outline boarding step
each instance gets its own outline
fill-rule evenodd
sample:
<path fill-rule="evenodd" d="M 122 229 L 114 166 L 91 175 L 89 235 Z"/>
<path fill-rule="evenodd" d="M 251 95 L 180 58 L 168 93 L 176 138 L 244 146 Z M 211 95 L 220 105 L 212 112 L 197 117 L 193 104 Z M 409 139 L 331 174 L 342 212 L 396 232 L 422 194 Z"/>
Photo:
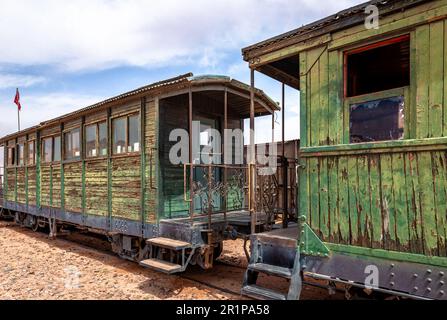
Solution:
<path fill-rule="evenodd" d="M 256 299 L 263 300 L 285 300 L 287 299 L 286 295 L 276 292 L 272 290 L 255 285 L 248 285 L 244 287 L 243 287 L 241 291 L 242 294 Z"/>
<path fill-rule="evenodd" d="M 262 263 L 256 263 L 248 265 L 248 269 L 257 272 L 259 272 L 274 276 L 280 277 L 288 279 L 291 279 L 292 274 L 292 270 L 288 268 Z"/>
<path fill-rule="evenodd" d="M 179 250 L 192 248 L 192 247 L 191 243 L 186 242 L 172 239 L 168 238 L 159 237 L 146 240 L 146 243 L 154 246 L 161 247 L 177 251 Z"/>
<path fill-rule="evenodd" d="M 167 261 L 166 261 L 153 258 L 152 259 L 148 259 L 140 261 L 140 265 L 154 270 L 168 274 L 174 274 L 172 273 L 182 272 L 183 270 L 182 266 L 177 264 L 171 263 Z"/>

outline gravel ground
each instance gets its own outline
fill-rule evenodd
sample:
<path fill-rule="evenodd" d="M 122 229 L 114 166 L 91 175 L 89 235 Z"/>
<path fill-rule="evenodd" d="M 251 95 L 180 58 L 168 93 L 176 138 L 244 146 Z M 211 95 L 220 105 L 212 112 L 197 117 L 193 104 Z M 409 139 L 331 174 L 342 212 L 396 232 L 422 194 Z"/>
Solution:
<path fill-rule="evenodd" d="M 142 268 L 136 264 L 102 252 L 63 239 L 49 240 L 44 233 L 34 233 L 29 230 L 16 226 L 11 223 L 0 222 L 0 299 L 118 299 L 122 300 L 131 299 L 179 299 L 183 300 L 194 299 L 236 299 L 240 297 L 216 290 L 179 277 L 166 275 Z"/>
<path fill-rule="evenodd" d="M 142 268 L 138 264 L 121 259 L 105 251 L 109 245 L 94 238 L 86 240 L 75 235 L 50 241 L 45 233 L 35 233 L 28 229 L 20 227 L 10 222 L 0 221 L 0 299 L 56 299 L 60 300 L 75 299 L 89 300 L 93 299 L 146 300 L 159 299 L 198 300 L 202 299 L 213 300 L 242 299 L 239 293 L 246 265 L 246 261 L 242 248 L 242 241 L 225 241 L 223 254 L 212 270 L 204 271 L 197 267 L 189 268 L 183 277 L 167 275 Z M 327 290 L 304 286 L 302 299 L 338 299 L 341 295 L 329 296 Z M 274 282 L 274 287 L 281 291 L 287 290 L 289 284 L 285 281 L 281 279 Z M 272 283 L 270 277 L 260 278 L 259 283 L 271 287 Z"/>

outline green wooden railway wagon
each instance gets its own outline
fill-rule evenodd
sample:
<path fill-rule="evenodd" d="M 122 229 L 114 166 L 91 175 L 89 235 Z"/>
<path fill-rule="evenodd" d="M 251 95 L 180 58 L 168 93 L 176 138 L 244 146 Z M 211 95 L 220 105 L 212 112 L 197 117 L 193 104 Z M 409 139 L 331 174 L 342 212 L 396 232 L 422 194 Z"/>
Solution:
<path fill-rule="evenodd" d="M 312 277 L 399 295 L 426 299 L 447 299 L 447 245 L 447 222 L 447 1 L 406 0 L 402 1 L 370 1 L 276 37 L 243 49 L 244 59 L 249 62 L 252 73 L 256 70 L 300 91 L 300 130 L 301 146 L 297 173 L 300 226 L 294 230 L 253 236 L 252 261 L 247 271 L 243 293 L 253 296 L 276 298 L 299 298 L 301 281 L 293 278 L 291 271 L 298 269 Z M 289 294 L 281 295 L 256 286 L 256 276 L 260 271 L 292 278 Z M 289 255 L 289 261 L 276 259 L 281 246 L 288 249 L 298 246 L 297 256 Z M 266 247 L 275 241 L 276 249 L 273 253 Z"/>
<path fill-rule="evenodd" d="M 183 271 L 189 263 L 198 263 L 204 267 L 212 267 L 213 253 L 220 250 L 230 218 L 248 216 L 243 185 L 234 187 L 227 196 L 212 196 L 214 201 L 213 212 L 203 212 L 200 201 L 194 197 L 192 184 L 203 178 L 204 171 L 211 170 L 215 176 L 213 181 L 233 178 L 238 170 L 244 171 L 243 166 L 221 167 L 193 166 L 193 155 L 187 147 L 186 160 L 183 164 L 172 164 L 168 155 L 178 140 L 169 138 L 174 129 L 191 132 L 194 123 L 198 123 L 199 140 L 188 139 L 186 146 L 207 145 L 210 140 L 201 141 L 210 128 L 222 133 L 224 129 L 243 129 L 244 119 L 250 116 L 250 94 L 255 98 L 254 110 L 256 116 L 270 115 L 280 108 L 260 90 L 251 90 L 249 86 L 227 77 L 219 76 L 194 77 L 191 73 L 134 90 L 55 119 L 46 121 L 34 127 L 0 138 L 0 145 L 4 150 L 4 181 L 1 196 L 2 208 L 14 213 L 17 222 L 35 229 L 48 224 L 52 237 L 57 234 L 60 225 L 72 226 L 106 234 L 111 241 L 114 251 L 126 258 L 139 261 L 143 265 L 169 273 Z"/>

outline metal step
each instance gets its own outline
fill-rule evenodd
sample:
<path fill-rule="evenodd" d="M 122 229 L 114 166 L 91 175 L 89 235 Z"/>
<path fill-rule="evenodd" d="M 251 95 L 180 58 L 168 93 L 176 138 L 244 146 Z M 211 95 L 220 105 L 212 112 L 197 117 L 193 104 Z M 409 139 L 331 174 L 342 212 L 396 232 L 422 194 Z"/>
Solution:
<path fill-rule="evenodd" d="M 154 238 L 146 240 L 146 243 L 151 245 L 165 248 L 177 251 L 179 250 L 191 248 L 192 247 L 191 243 L 181 241 L 168 238 L 158 237 L 159 238 Z"/>
<path fill-rule="evenodd" d="M 167 261 L 156 259 L 147 259 L 146 260 L 142 260 L 139 264 L 144 267 L 145 267 L 158 271 L 168 274 L 174 274 L 172 273 L 182 272 L 183 270 L 181 265 L 171 263 Z"/>
<path fill-rule="evenodd" d="M 243 287 L 241 291 L 242 295 L 245 295 L 256 299 L 265 300 L 285 300 L 287 299 L 286 295 L 282 294 L 266 288 L 260 287 L 256 285 L 250 285 Z"/>
<path fill-rule="evenodd" d="M 252 264 L 248 265 L 248 269 L 254 271 L 264 273 L 270 275 L 276 276 L 288 279 L 290 279 L 292 275 L 292 270 L 288 268 L 271 265 L 263 263 L 254 263 L 256 264 Z"/>

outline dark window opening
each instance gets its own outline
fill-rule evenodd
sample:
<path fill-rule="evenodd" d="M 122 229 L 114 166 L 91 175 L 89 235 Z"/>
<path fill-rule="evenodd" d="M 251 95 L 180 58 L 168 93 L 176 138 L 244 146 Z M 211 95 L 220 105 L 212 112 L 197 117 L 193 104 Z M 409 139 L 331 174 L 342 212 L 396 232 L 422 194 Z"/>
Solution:
<path fill-rule="evenodd" d="M 399 140 L 404 138 L 404 96 L 399 96 L 350 105 L 350 142 L 355 143 L 393 140 Z"/>
<path fill-rule="evenodd" d="M 14 166 L 16 161 L 15 160 L 16 153 L 15 150 L 17 150 L 13 147 L 9 147 L 8 150 L 8 160 L 7 162 L 8 166 Z"/>
<path fill-rule="evenodd" d="M 346 54 L 346 96 L 350 97 L 392 89 L 410 85 L 410 41 L 409 36 L 404 36 L 399 38 L 394 39 L 355 50 Z"/>

